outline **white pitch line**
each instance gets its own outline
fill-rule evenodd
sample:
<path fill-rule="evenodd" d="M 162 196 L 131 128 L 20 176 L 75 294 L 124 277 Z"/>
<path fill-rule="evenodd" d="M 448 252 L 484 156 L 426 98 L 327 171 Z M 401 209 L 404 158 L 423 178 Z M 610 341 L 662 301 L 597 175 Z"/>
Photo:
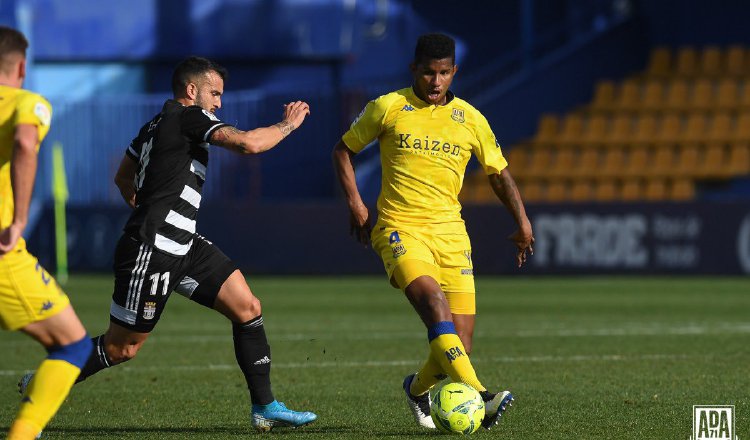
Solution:
<path fill-rule="evenodd" d="M 541 356 L 511 356 L 486 358 L 478 357 L 472 358 L 472 362 L 477 363 L 522 363 L 526 362 L 539 363 L 584 362 L 600 361 L 609 362 L 617 362 L 647 360 L 678 360 L 706 356 L 681 354 L 654 354 L 632 355 L 606 354 L 600 355 Z M 414 359 L 410 360 L 370 361 L 358 361 L 354 362 L 340 361 L 315 362 L 317 361 L 284 363 L 272 363 L 272 369 L 326 368 L 352 368 L 377 367 L 418 366 L 424 359 Z M 205 364 L 203 365 L 149 366 L 129 366 L 113 367 L 119 370 L 137 373 L 143 373 L 173 371 L 226 371 L 239 370 L 237 364 Z M 20 376 L 29 371 L 26 370 L 0 370 L 0 376 Z"/>

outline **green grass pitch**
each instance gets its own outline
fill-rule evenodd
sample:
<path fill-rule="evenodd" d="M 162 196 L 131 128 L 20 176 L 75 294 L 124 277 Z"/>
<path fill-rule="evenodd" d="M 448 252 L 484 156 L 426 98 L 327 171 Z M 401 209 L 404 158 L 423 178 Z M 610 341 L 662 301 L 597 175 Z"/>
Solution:
<path fill-rule="evenodd" d="M 494 430 L 474 433 L 479 438 L 518 439 L 688 439 L 692 433 L 692 405 L 733 405 L 738 438 L 750 439 L 750 278 L 567 278 L 479 277 L 477 281 L 479 311 L 472 360 L 481 380 L 491 389 L 510 388 L 516 396 L 516 403 Z M 278 429 L 269 435 L 285 438 L 336 439 L 390 438 L 395 439 L 433 438 L 441 434 L 416 428 L 403 399 L 401 380 L 420 366 L 427 352 L 426 332 L 400 292 L 389 287 L 384 277 L 300 278 L 250 277 L 249 284 L 262 301 L 265 323 L 273 354 L 272 378 L 276 397 L 295 409 L 311 409 L 319 414 L 318 422 L 298 430 Z M 102 372 L 76 387 L 42 438 L 87 439 L 245 439 L 255 434 L 250 425 L 247 389 L 233 356 L 230 325 L 223 317 L 173 294 L 161 321 L 135 360 Z M 0 336 L 0 428 L 7 430 L 17 406 L 16 382 L 23 371 L 35 368 L 45 352 L 22 334 L 2 332 Z M 92 336 L 102 333 L 107 325 L 112 280 L 107 276 L 74 276 L 65 288 Z"/>

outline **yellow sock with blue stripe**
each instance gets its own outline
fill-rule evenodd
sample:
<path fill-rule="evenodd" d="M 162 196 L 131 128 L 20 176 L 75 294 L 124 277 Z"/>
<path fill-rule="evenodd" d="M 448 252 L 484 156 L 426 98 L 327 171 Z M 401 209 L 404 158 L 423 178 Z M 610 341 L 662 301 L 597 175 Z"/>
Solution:
<path fill-rule="evenodd" d="M 436 384 L 447 377 L 439 363 L 431 353 L 423 366 L 418 372 L 411 383 L 410 392 L 413 396 L 420 396 L 427 392 Z"/>
<path fill-rule="evenodd" d="M 453 381 L 466 383 L 481 392 L 486 390 L 479 380 L 466 352 L 465 348 L 457 334 L 453 322 L 447 321 L 443 321 L 435 324 L 428 330 L 428 338 L 430 342 L 431 353 L 442 369 Z"/>
<path fill-rule="evenodd" d="M 46 359 L 40 365 L 28 387 L 22 401 L 19 411 L 10 431 L 8 439 L 19 440 L 34 439 L 42 430 L 57 411 L 68 394 L 81 369 L 66 361 L 55 359 Z"/>

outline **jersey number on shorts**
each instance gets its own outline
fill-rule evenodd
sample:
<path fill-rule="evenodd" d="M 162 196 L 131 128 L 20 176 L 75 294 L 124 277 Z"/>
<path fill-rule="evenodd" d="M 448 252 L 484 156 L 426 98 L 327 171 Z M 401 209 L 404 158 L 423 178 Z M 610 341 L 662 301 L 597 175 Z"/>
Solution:
<path fill-rule="evenodd" d="M 155 296 L 158 290 L 159 282 L 161 279 L 162 287 L 162 295 L 167 295 L 168 291 L 169 282 L 170 274 L 169 272 L 162 273 L 164 274 L 156 273 L 152 274 L 149 278 L 151 282 L 151 286 L 150 295 Z"/>

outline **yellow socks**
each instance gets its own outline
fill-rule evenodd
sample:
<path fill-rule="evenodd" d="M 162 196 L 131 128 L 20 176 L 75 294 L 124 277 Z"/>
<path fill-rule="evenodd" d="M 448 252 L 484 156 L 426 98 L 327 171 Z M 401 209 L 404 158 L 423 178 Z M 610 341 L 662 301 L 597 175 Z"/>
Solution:
<path fill-rule="evenodd" d="M 464 347 L 456 332 L 453 322 L 447 321 L 442 321 L 432 326 L 428 331 L 428 337 L 430 341 L 431 356 L 439 365 L 443 372 L 449 375 L 453 381 L 466 383 L 481 392 L 486 390 L 477 377 L 474 369 L 471 363 Z M 426 363 L 423 369 L 427 367 Z M 429 379 L 428 376 L 423 379 Z"/>
<path fill-rule="evenodd" d="M 18 413 L 9 433 L 8 439 L 34 439 L 57 411 L 68 394 L 80 372 L 79 368 L 66 361 L 54 359 L 46 359 L 40 365 L 28 387 L 24 396 Z"/>

